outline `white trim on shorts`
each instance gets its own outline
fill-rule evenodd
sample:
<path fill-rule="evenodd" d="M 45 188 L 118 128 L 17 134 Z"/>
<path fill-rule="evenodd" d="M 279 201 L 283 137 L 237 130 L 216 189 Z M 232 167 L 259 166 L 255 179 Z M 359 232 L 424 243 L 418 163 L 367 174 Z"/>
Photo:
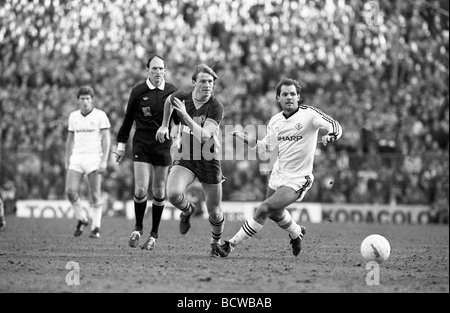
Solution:
<path fill-rule="evenodd" d="M 268 185 L 272 190 L 276 190 L 282 187 L 287 187 L 292 188 L 295 192 L 299 193 L 299 200 L 302 201 L 307 192 L 311 188 L 314 178 L 313 174 L 302 177 L 295 178 L 282 176 L 279 172 L 274 170 L 271 174 Z"/>

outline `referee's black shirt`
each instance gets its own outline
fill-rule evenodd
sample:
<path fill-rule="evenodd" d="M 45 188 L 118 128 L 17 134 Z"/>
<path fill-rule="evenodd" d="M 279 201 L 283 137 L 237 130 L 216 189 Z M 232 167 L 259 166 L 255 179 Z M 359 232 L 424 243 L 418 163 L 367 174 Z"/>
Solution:
<path fill-rule="evenodd" d="M 117 137 L 117 143 L 125 143 L 128 141 L 133 122 L 136 122 L 136 131 L 135 136 L 142 136 L 142 135 L 155 137 L 157 131 L 161 125 L 163 120 L 165 99 L 178 89 L 175 86 L 169 83 L 165 82 L 164 91 L 157 88 L 151 90 L 147 84 L 147 80 L 133 87 L 130 95 L 124 120 Z"/>

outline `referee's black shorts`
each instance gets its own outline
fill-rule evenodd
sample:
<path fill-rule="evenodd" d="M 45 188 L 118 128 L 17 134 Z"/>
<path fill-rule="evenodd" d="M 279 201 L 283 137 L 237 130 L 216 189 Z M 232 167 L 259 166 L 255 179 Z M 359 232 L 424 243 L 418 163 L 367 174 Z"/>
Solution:
<path fill-rule="evenodd" d="M 180 166 L 185 168 L 192 172 L 198 179 L 202 183 L 213 185 L 217 185 L 222 183 L 225 179 L 222 174 L 221 165 L 220 161 L 215 159 L 209 161 L 203 160 L 186 160 L 181 159 L 181 160 L 174 160 L 174 166 Z"/>
<path fill-rule="evenodd" d="M 133 140 L 133 162 L 142 162 L 151 164 L 155 166 L 170 166 L 172 163 L 172 159 L 170 153 L 170 148 L 172 144 L 172 140 L 167 140 L 163 143 L 161 143 L 155 139 L 155 134 L 151 133 L 143 135 L 141 134 L 135 133 Z"/>

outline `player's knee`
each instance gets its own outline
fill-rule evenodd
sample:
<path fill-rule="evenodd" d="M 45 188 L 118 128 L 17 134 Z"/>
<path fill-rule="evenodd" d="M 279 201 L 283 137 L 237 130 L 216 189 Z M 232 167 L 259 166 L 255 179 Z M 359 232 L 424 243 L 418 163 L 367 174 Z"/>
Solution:
<path fill-rule="evenodd" d="M 269 217 L 272 220 L 277 223 L 282 221 L 284 218 L 285 217 L 284 214 L 283 210 L 277 210 L 273 212 L 272 212 Z"/>
<path fill-rule="evenodd" d="M 262 203 L 257 209 L 256 213 L 256 217 L 259 218 L 267 218 L 270 214 L 270 206 L 266 203 Z"/>
<path fill-rule="evenodd" d="M 72 202 L 72 203 L 78 200 L 79 196 L 78 197 L 78 192 L 73 190 L 68 190 L 67 189 L 66 194 L 70 202 Z"/>
<path fill-rule="evenodd" d="M 218 223 L 222 221 L 223 219 L 223 214 L 220 208 L 220 206 L 209 211 L 209 215 L 211 220 Z"/>
<path fill-rule="evenodd" d="M 165 188 L 153 188 L 153 196 L 159 199 L 164 199 L 166 195 L 166 193 Z"/>
<path fill-rule="evenodd" d="M 146 196 L 148 191 L 147 188 L 143 187 L 136 187 L 135 190 L 135 197 L 138 198 L 142 198 Z"/>
<path fill-rule="evenodd" d="M 179 204 L 179 203 L 183 201 L 183 194 L 178 192 L 172 191 L 168 191 L 167 198 L 170 203 L 175 206 Z"/>
<path fill-rule="evenodd" d="M 91 196 L 91 200 L 94 205 L 96 205 L 100 204 L 102 199 L 101 198 L 101 194 L 99 193 L 92 193 Z"/>

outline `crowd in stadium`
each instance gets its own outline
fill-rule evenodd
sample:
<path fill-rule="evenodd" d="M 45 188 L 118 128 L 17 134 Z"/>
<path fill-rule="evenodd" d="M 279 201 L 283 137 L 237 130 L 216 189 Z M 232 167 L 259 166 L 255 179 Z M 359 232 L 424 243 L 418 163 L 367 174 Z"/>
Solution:
<path fill-rule="evenodd" d="M 435 208 L 448 210 L 449 177 L 448 12 L 442 6 L 443 1 L 381 1 L 377 25 L 369 25 L 364 14 L 369 8 L 361 1 L 259 1 L 204 0 L 200 1 L 81 1 L 78 7 L 68 8 L 64 1 L 29 2 L 24 0 L 12 0 L 0 9 L 0 83 L 1 178 L 15 182 L 18 198 L 64 199 L 64 157 L 68 114 L 77 108 L 75 92 L 80 85 L 91 84 L 96 91 L 95 104 L 109 114 L 114 139 L 120 125 L 131 88 L 145 77 L 145 58 L 151 53 L 163 54 L 168 66 L 167 80 L 185 90 L 194 66 L 203 62 L 213 67 L 219 75 L 216 91 L 217 97 L 225 104 L 225 125 L 266 125 L 270 117 L 279 110 L 275 100 L 275 85 L 281 77 L 288 76 L 299 80 L 304 87 L 305 104 L 321 109 L 337 119 L 345 129 L 342 139 L 333 146 L 318 148 L 315 165 L 315 182 L 305 201 L 352 203 L 427 204 Z M 263 200 L 267 178 L 256 161 L 223 161 L 223 170 L 227 180 L 224 186 L 224 200 Z M 129 200 L 133 185 L 131 158 L 118 168 L 111 159 L 103 189 L 114 199 Z"/>

